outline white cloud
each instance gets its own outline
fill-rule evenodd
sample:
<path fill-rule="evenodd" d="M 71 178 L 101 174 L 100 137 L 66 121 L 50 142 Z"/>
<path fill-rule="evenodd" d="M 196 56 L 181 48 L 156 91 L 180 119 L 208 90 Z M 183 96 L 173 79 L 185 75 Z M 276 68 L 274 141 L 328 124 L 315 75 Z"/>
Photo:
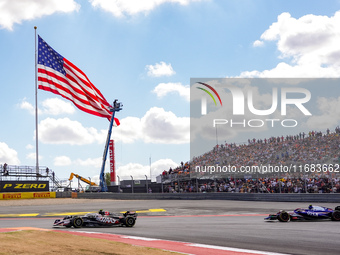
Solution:
<path fill-rule="evenodd" d="M 337 65 L 324 67 L 312 62 L 308 64 L 297 65 L 293 65 L 282 62 L 272 69 L 261 71 L 246 71 L 241 73 L 240 77 L 253 78 L 259 77 L 260 78 L 298 78 L 307 77 L 322 78 L 339 77 L 340 73 L 340 69 Z"/>
<path fill-rule="evenodd" d="M 38 108 L 38 114 L 41 115 L 43 114 L 48 115 L 56 115 L 67 114 L 71 114 L 75 113 L 75 108 L 70 102 L 57 98 L 49 98 L 42 101 L 42 108 Z M 30 103 L 26 101 L 25 97 L 19 105 L 19 108 L 21 109 L 28 110 L 29 114 L 35 115 L 35 107 Z"/>
<path fill-rule="evenodd" d="M 190 89 L 189 85 L 183 85 L 180 83 L 161 83 L 157 85 L 152 92 L 157 94 L 157 98 L 161 98 L 165 96 L 170 93 L 178 93 L 180 96 L 185 98 L 185 100 L 190 101 Z"/>
<path fill-rule="evenodd" d="M 95 142 L 102 143 L 105 141 L 106 134 L 106 130 L 99 131 L 92 127 L 89 128 L 83 127 L 81 123 L 77 121 L 73 121 L 68 118 L 56 119 L 50 118 L 42 120 L 39 124 L 39 140 L 44 143 L 51 144 L 64 144 L 77 145 L 90 144 Z"/>
<path fill-rule="evenodd" d="M 147 112 L 141 120 L 142 123 L 143 139 L 146 143 L 166 143 L 179 144 L 188 143 L 190 138 L 190 123 L 188 117 L 177 117 L 173 112 L 167 112 L 162 108 L 153 107 Z"/>
<path fill-rule="evenodd" d="M 99 158 L 88 158 L 84 160 L 78 159 L 73 162 L 77 165 L 84 166 L 97 167 L 99 169 L 102 163 L 102 157 L 97 157 Z"/>
<path fill-rule="evenodd" d="M 116 1 L 108 0 L 90 0 L 93 7 L 97 7 L 102 9 L 105 11 L 109 12 L 115 16 L 118 17 L 135 15 L 141 13 L 147 14 L 149 12 L 159 6 L 166 3 L 177 3 L 181 5 L 187 5 L 191 2 L 196 2 L 202 0 L 146 0 L 142 1 L 138 0 L 114 0 Z"/>
<path fill-rule="evenodd" d="M 42 102 L 43 109 L 42 110 L 42 114 L 58 115 L 63 114 L 72 114 L 75 112 L 75 108 L 70 102 L 57 98 L 48 98 Z"/>
<path fill-rule="evenodd" d="M 113 130 L 112 138 L 117 141 L 121 141 L 124 143 L 132 143 L 141 140 L 146 143 L 173 144 L 181 144 L 188 143 L 190 138 L 190 122 L 189 117 L 178 117 L 170 111 L 166 112 L 163 108 L 152 107 L 142 118 L 132 117 L 127 117 L 120 120 L 121 125 Z M 92 127 L 84 127 L 80 122 L 71 120 L 68 118 L 61 118 L 57 119 L 51 118 L 46 118 L 39 123 L 39 141 L 46 144 L 59 144 L 80 145 L 96 143 L 100 144 L 105 142 L 107 134 L 107 130 L 98 130 Z"/>
<path fill-rule="evenodd" d="M 25 148 L 29 150 L 33 149 L 35 147 L 33 145 L 29 144 L 28 145 L 27 144 Z"/>
<path fill-rule="evenodd" d="M 19 105 L 19 108 L 25 110 L 26 110 L 32 115 L 36 114 L 35 113 L 35 107 L 30 103 L 26 101 L 26 99 L 25 97 Z"/>
<path fill-rule="evenodd" d="M 127 117 L 125 118 L 120 120 L 120 125 L 117 129 L 116 128 L 112 134 L 113 140 L 119 141 L 117 140 L 119 140 L 123 142 L 124 143 L 132 143 L 136 141 L 137 140 L 141 139 L 142 135 L 142 126 L 141 119 L 136 117 Z"/>
<path fill-rule="evenodd" d="M 160 159 L 160 160 L 153 162 L 151 165 L 152 174 L 153 176 L 161 174 L 164 170 L 168 171 L 170 168 L 170 167 L 174 169 L 180 165 L 180 162 L 177 163 L 175 162 L 171 159 Z"/>
<path fill-rule="evenodd" d="M 43 16 L 50 15 L 56 12 L 68 13 L 79 10 L 80 5 L 73 0 L 48 0 L 50 1 L 42 0 L 0 0 L 0 27 L 10 30 L 13 30 L 13 24 L 21 24 L 22 21 L 27 20 L 32 20 Z"/>
<path fill-rule="evenodd" d="M 162 61 L 159 63 L 154 64 L 156 65 L 147 65 L 146 68 L 148 71 L 148 76 L 155 77 L 167 76 L 171 76 L 175 74 L 175 72 L 172 67 L 171 64 L 166 64 L 166 63 Z"/>
<path fill-rule="evenodd" d="M 30 153 L 26 155 L 26 158 L 29 159 L 36 160 L 36 153 L 34 152 L 32 153 Z M 38 156 L 39 160 L 43 159 L 44 158 L 40 155 Z"/>
<path fill-rule="evenodd" d="M 163 108 L 153 107 L 140 119 L 135 117 L 129 117 L 121 120 L 121 124 L 117 130 L 117 131 L 112 134 L 114 140 L 121 141 L 128 143 L 134 142 L 137 140 L 142 140 L 147 143 L 174 144 L 179 144 L 188 143 L 190 138 L 190 121 L 188 117 L 177 117 L 173 112 L 166 112 Z"/>
<path fill-rule="evenodd" d="M 137 163 L 129 163 L 126 165 L 118 167 L 116 172 L 120 179 L 121 180 L 129 178 L 130 180 L 130 176 L 133 176 L 135 180 L 136 179 L 145 178 L 145 174 L 150 175 L 148 174 L 150 171 L 150 166 Z"/>
<path fill-rule="evenodd" d="M 145 179 L 145 175 L 147 175 L 148 179 L 150 178 L 150 165 L 144 165 L 136 163 L 129 163 L 129 164 L 122 166 L 118 167 L 116 172 L 117 174 L 120 178 L 120 180 L 126 180 L 131 179 L 130 175 L 131 177 L 132 175 L 134 179 Z M 163 170 L 169 170 L 170 167 L 174 168 L 180 165 L 181 164 L 177 163 L 170 159 L 162 159 L 157 161 L 156 161 L 151 164 L 151 170 L 152 180 L 155 180 L 156 176 L 160 175 L 161 174 Z"/>
<path fill-rule="evenodd" d="M 283 13 L 278 16 L 277 22 L 274 22 L 261 36 L 261 40 L 256 40 L 253 45 L 258 46 L 265 41 L 276 41 L 278 50 L 281 54 L 280 58 L 288 60 L 285 62 L 280 62 L 277 66 L 270 70 L 245 72 L 241 73 L 240 77 L 339 77 L 340 73 L 340 52 L 339 48 L 340 42 L 340 10 L 330 17 L 314 15 L 311 14 L 303 16 L 297 19 L 292 17 L 289 13 Z"/>
<path fill-rule="evenodd" d="M 58 156 L 54 158 L 54 165 L 57 166 L 68 166 L 72 165 L 74 166 L 78 166 L 95 167 L 100 168 L 100 167 L 102 163 L 102 159 L 101 157 L 95 158 L 88 158 L 84 160 L 79 158 L 74 160 L 71 160 L 71 158 L 67 156 Z"/>
<path fill-rule="evenodd" d="M 57 166 L 68 166 L 72 164 L 72 162 L 70 158 L 66 156 L 57 156 L 59 157 L 55 157 L 54 160 L 54 165 Z"/>
<path fill-rule="evenodd" d="M 338 124 L 340 120 L 340 97 L 336 98 L 330 98 L 320 97 L 318 98 L 317 99 L 317 107 L 320 111 L 320 115 L 314 115 L 308 119 L 308 120 L 306 124 L 309 128 L 313 129 L 316 127 L 319 129 L 324 129 L 332 127 L 338 125 Z"/>
<path fill-rule="evenodd" d="M 264 45 L 264 42 L 259 40 L 255 40 L 257 41 L 254 41 L 253 46 L 256 47 L 260 47 Z"/>
<path fill-rule="evenodd" d="M 2 142 L 0 142 L 0 164 L 2 164 L 6 163 L 12 165 L 20 165 L 20 160 L 19 160 L 17 152 L 13 149 L 9 147 L 6 143 Z"/>

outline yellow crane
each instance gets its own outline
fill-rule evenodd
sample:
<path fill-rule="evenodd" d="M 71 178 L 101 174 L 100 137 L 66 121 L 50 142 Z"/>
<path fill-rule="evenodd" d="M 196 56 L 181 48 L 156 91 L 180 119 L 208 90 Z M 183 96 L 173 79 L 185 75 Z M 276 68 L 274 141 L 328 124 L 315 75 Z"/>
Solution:
<path fill-rule="evenodd" d="M 89 180 L 77 174 L 73 173 L 71 173 L 69 180 L 70 181 L 72 181 L 73 177 L 75 177 L 80 180 L 92 186 L 98 186 L 96 183 L 92 182 Z"/>

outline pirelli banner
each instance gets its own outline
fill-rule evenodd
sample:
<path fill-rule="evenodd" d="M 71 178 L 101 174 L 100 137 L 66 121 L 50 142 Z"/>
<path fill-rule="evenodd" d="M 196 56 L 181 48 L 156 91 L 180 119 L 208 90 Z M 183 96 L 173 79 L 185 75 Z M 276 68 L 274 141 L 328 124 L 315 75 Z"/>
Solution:
<path fill-rule="evenodd" d="M 56 192 L 17 192 L 9 193 L 11 192 L 7 192 L 5 193 L 0 193 L 0 200 L 19 199 L 29 199 L 46 198 L 56 198 Z"/>
<path fill-rule="evenodd" d="M 45 191 L 49 191 L 49 182 L 47 181 L 0 181 L 0 193 L 7 192 L 30 192 Z"/>

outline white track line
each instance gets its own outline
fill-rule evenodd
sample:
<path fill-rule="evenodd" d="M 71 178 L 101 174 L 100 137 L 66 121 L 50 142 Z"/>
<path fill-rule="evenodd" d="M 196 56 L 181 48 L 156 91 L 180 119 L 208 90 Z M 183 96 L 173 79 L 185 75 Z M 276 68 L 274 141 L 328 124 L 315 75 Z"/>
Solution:
<path fill-rule="evenodd" d="M 186 245 L 188 246 L 204 248 L 221 250 L 239 252 L 248 253 L 266 255 L 290 255 L 288 254 L 278 253 L 261 251 L 255 250 L 244 249 L 228 247 L 211 245 L 200 244 L 192 243 L 190 245 L 190 243 Z"/>

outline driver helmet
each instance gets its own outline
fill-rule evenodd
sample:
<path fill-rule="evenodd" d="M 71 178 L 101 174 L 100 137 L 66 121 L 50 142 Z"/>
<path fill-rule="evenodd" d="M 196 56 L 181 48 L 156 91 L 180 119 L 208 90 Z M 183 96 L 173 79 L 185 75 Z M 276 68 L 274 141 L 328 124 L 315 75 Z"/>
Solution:
<path fill-rule="evenodd" d="M 103 210 L 101 208 L 98 213 L 102 215 L 104 215 L 105 214 Z"/>
<path fill-rule="evenodd" d="M 313 210 L 313 206 L 310 204 L 308 208 L 311 210 L 312 208 Z"/>

